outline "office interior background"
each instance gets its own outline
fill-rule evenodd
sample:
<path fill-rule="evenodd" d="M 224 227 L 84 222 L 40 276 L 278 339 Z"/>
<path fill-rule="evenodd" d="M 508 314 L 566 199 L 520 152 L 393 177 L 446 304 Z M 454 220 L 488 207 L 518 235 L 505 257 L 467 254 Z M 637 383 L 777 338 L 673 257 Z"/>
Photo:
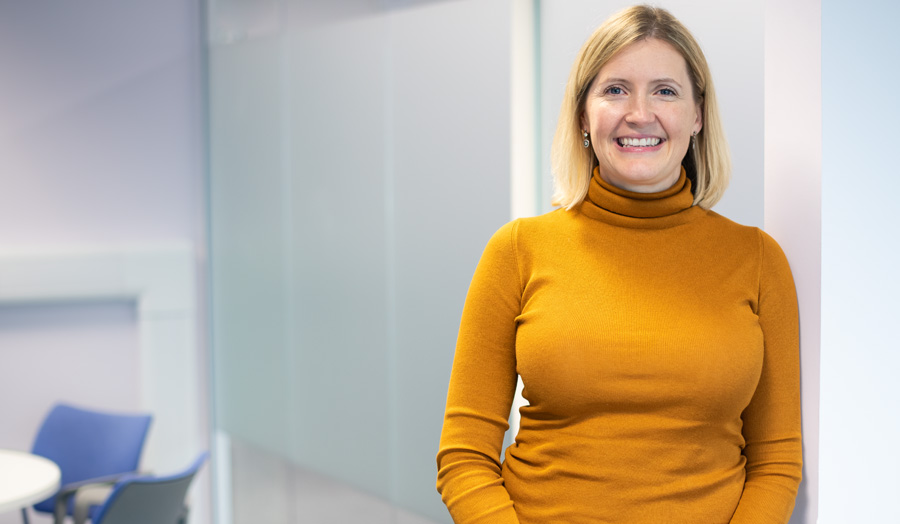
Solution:
<path fill-rule="evenodd" d="M 602 20 L 628 2 L 575 0 L 291 0 L 0 1 L 0 426 L 0 447 L 27 449 L 45 412 L 56 399 L 113 411 L 150 411 L 156 416 L 142 463 L 160 474 L 184 467 L 201 449 L 213 449 L 213 459 L 192 488 L 192 523 L 450 523 L 434 485 L 437 447 L 457 325 L 469 279 L 488 236 L 511 218 L 550 211 L 549 147 L 568 70 L 581 43 Z M 900 353 L 896 336 L 899 194 L 893 127 L 899 119 L 900 45 L 892 36 L 900 5 L 883 0 L 712 1 L 661 0 L 700 40 L 713 70 L 735 166 L 730 192 L 716 210 L 738 221 L 765 228 L 783 245 L 795 273 L 801 309 L 805 476 L 792 523 L 896 523 L 900 460 L 892 448 L 900 438 Z M 0 516 L 2 524 L 20 521 L 12 514 Z"/>

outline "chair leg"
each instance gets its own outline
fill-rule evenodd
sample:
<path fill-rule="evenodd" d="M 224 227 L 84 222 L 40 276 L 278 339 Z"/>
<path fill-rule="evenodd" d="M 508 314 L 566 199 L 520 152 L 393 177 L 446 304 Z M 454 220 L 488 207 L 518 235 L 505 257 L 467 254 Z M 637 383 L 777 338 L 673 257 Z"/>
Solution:
<path fill-rule="evenodd" d="M 22 516 L 23 524 L 29 524 L 29 520 L 28 515 L 27 508 L 22 508 L 21 511 Z"/>
<path fill-rule="evenodd" d="M 186 524 L 187 522 L 187 518 L 189 513 L 189 509 L 187 505 L 183 506 L 181 514 L 180 514 L 178 519 L 177 524 Z"/>

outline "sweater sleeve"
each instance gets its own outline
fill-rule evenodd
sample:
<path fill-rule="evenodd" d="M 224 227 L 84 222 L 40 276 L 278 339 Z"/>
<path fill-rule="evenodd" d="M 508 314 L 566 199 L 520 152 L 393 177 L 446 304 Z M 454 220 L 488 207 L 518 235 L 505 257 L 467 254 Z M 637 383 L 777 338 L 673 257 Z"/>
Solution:
<path fill-rule="evenodd" d="M 457 341 L 437 461 L 437 487 L 456 524 L 518 524 L 518 519 L 501 475 L 501 457 L 503 437 L 508 427 L 508 418 L 517 380 L 515 349 L 516 317 L 520 314 L 522 289 L 516 256 L 514 237 L 518 222 L 513 222 L 501 228 L 490 240 L 478 264 L 466 298 Z"/>
<path fill-rule="evenodd" d="M 742 414 L 746 479 L 743 492 L 730 524 L 786 524 L 790 518 L 801 478 L 802 462 L 800 396 L 798 307 L 793 279 L 784 253 L 774 240 L 760 231 L 762 252 L 759 280 L 758 316 L 764 339 L 764 359 L 759 383 L 750 403 Z"/>

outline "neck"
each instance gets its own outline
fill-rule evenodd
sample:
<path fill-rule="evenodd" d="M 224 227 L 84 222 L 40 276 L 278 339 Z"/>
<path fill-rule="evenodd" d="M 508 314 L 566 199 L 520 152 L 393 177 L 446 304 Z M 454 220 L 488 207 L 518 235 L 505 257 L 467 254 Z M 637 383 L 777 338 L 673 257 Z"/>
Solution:
<path fill-rule="evenodd" d="M 638 193 L 656 193 L 664 191 L 672 187 L 679 181 L 681 173 L 681 168 L 679 170 L 660 180 L 652 180 L 633 182 L 625 180 L 612 179 L 604 173 L 599 173 L 600 177 L 609 184 L 623 190 Z"/>

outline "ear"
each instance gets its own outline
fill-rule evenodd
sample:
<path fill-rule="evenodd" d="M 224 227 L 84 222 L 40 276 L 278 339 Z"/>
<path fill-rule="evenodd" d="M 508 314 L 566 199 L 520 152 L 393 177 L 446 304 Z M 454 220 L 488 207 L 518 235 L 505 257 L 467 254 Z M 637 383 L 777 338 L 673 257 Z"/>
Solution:
<path fill-rule="evenodd" d="M 585 113 L 583 112 L 582 111 L 579 121 L 580 119 L 580 125 L 582 130 L 589 130 L 590 128 L 588 120 Z"/>

